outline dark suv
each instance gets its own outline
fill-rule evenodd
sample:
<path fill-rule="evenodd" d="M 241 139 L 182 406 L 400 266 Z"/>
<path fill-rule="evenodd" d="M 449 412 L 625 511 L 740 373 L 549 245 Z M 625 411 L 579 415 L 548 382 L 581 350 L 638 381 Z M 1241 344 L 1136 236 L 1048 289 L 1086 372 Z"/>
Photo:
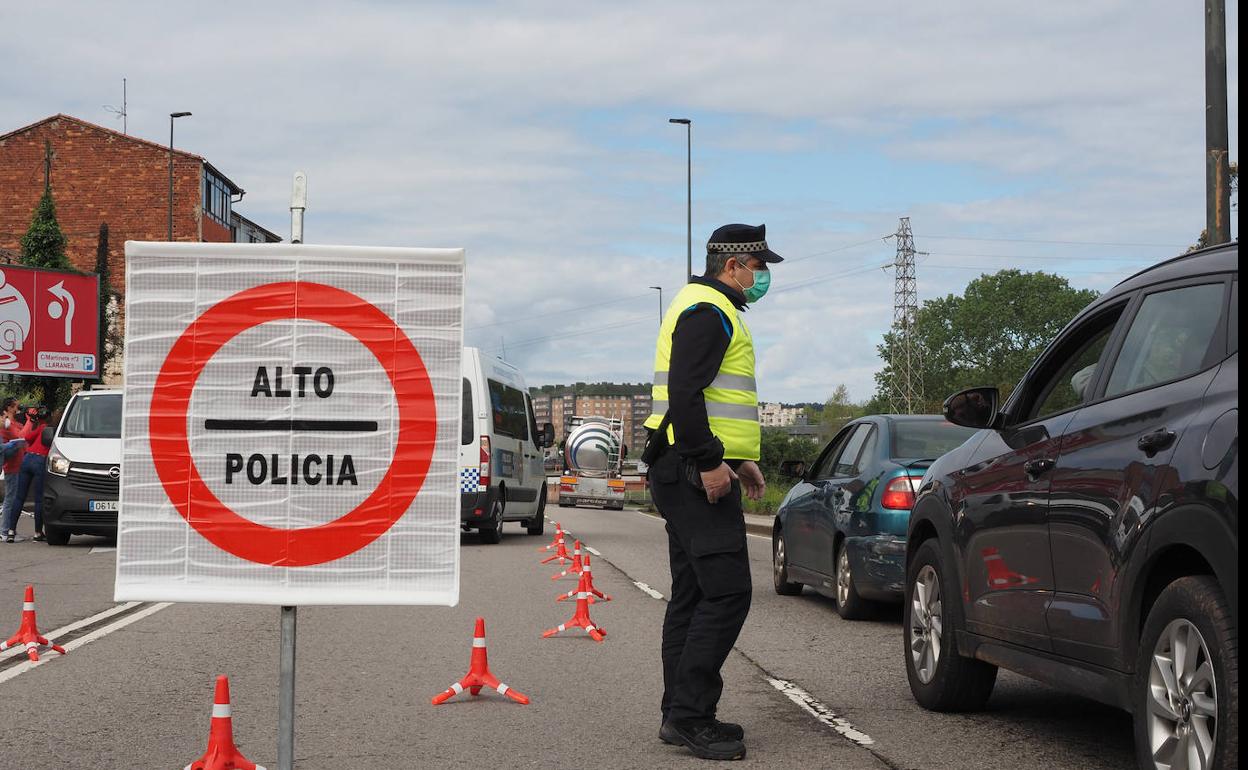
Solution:
<path fill-rule="evenodd" d="M 977 388 L 953 395 L 944 404 L 949 421 L 983 430 L 930 466 L 916 500 L 908 529 L 904 655 L 911 689 L 921 706 L 942 711 L 981 709 L 991 694 L 999 666 L 1132 712 L 1141 767 L 1236 768 L 1238 760 L 1238 243 L 1169 260 L 1126 280 L 1085 308 L 1044 351 L 1002 406 L 995 388 Z"/>

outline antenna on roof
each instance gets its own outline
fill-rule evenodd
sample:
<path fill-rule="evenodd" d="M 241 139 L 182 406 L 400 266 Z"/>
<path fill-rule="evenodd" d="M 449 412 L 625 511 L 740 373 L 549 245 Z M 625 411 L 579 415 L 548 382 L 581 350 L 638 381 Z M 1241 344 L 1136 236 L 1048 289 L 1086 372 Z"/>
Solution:
<path fill-rule="evenodd" d="M 105 110 L 113 113 L 123 120 L 123 134 L 128 134 L 127 107 L 126 78 L 123 78 L 123 103 L 120 109 L 110 105 L 104 105 Z"/>

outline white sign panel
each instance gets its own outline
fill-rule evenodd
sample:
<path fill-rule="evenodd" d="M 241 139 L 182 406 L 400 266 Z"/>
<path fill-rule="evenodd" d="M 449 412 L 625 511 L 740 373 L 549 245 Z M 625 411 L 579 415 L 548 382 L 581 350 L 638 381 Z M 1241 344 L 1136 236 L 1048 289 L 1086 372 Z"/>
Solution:
<path fill-rule="evenodd" d="M 459 525 L 458 487 L 464 251 L 281 244 L 180 244 L 127 242 L 125 381 L 116 600 L 224 602 L 266 604 L 455 604 L 458 599 Z"/>

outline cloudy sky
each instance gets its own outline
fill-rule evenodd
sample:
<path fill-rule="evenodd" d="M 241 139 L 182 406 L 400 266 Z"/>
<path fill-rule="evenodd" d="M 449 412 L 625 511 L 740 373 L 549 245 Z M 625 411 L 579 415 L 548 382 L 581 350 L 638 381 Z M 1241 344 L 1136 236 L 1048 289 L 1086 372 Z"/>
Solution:
<path fill-rule="evenodd" d="M 694 267 L 710 230 L 726 222 L 766 223 L 772 248 L 789 258 L 774 271 L 772 293 L 747 314 L 758 345 L 761 398 L 769 400 L 824 400 L 840 382 L 859 400 L 872 394 L 875 346 L 892 317 L 891 240 L 900 216 L 911 216 L 917 249 L 920 298 L 958 292 L 978 274 L 1013 267 L 1061 272 L 1076 286 L 1101 289 L 1193 242 L 1204 225 L 1203 20 L 1200 3 L 1159 0 L 849 2 L 318 2 L 7 3 L 0 11 L 0 132 L 61 112 L 121 129 L 105 105 L 119 106 L 126 77 L 130 133 L 164 142 L 169 111 L 193 111 L 178 124 L 177 145 L 204 156 L 248 191 L 239 211 L 280 233 L 287 234 L 291 174 L 302 168 L 309 177 L 308 242 L 466 247 L 469 261 L 465 319 L 468 342 L 519 364 L 533 383 L 649 379 L 661 284 L 668 300 L 682 283 L 685 259 L 685 130 L 667 118 L 693 118 Z M 1231 158 L 1238 159 L 1238 1 L 1227 0 Z"/>

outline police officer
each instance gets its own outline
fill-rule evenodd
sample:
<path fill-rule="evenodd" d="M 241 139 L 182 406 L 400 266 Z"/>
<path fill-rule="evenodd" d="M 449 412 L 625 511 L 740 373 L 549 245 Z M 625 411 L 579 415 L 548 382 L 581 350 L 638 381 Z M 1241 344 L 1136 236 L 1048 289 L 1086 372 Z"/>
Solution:
<path fill-rule="evenodd" d="M 662 656 L 664 675 L 661 740 L 689 748 L 697 757 L 726 760 L 745 757 L 744 728 L 715 719 L 723 685 L 720 670 L 737 638 L 749 610 L 752 589 L 741 494 L 760 500 L 766 485 L 755 461 L 761 456 L 753 340 L 741 316 L 748 305 L 761 299 L 770 285 L 769 265 L 783 260 L 767 247 L 765 225 L 728 224 L 715 230 L 707 245 L 706 275 L 693 278 L 674 298 L 660 326 L 654 366 L 653 412 L 646 423 L 655 442 L 668 444 L 648 469 L 651 497 L 667 524 L 672 590 L 663 627 Z"/>

